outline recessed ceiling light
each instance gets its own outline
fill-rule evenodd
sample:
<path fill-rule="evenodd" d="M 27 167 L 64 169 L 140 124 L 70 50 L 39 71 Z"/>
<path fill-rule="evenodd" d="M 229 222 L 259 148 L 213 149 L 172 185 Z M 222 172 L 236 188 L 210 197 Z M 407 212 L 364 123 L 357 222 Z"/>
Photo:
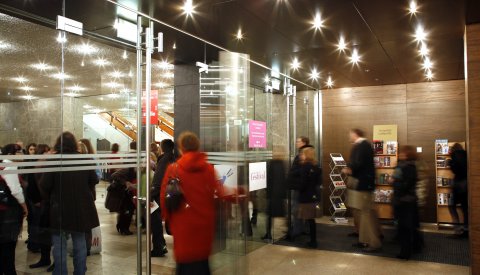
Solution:
<path fill-rule="evenodd" d="M 158 64 L 159 68 L 163 69 L 164 70 L 169 70 L 174 68 L 174 65 L 169 63 L 168 61 L 164 60 L 162 61 Z"/>
<path fill-rule="evenodd" d="M 318 79 L 320 75 L 319 72 L 317 72 L 316 68 L 313 68 L 310 74 L 310 78 L 314 80 L 317 80 Z"/>
<path fill-rule="evenodd" d="M 12 46 L 8 43 L 4 41 L 0 41 L 0 49 L 7 49 L 11 47 Z"/>
<path fill-rule="evenodd" d="M 423 42 L 422 41 L 421 46 L 419 51 L 420 55 L 425 56 L 427 56 L 429 51 L 425 42 Z"/>
<path fill-rule="evenodd" d="M 431 58 L 425 57 L 424 59 L 423 68 L 427 70 L 430 70 L 432 68 L 433 64 L 430 59 Z"/>
<path fill-rule="evenodd" d="M 270 76 L 269 78 L 268 74 L 264 77 L 264 81 L 265 83 L 269 83 L 270 81 Z"/>
<path fill-rule="evenodd" d="M 415 40 L 421 42 L 419 41 L 424 41 L 426 38 L 427 34 L 425 32 L 424 28 L 420 25 L 418 25 L 415 32 Z"/>
<path fill-rule="evenodd" d="M 75 48 L 76 51 L 82 54 L 89 55 L 98 51 L 98 49 L 94 47 L 87 43 L 82 43 L 81 45 L 77 45 Z"/>
<path fill-rule="evenodd" d="M 108 74 L 111 76 L 115 78 L 120 78 L 124 76 L 125 75 L 121 72 L 114 70 L 116 71 L 114 71 Z"/>
<path fill-rule="evenodd" d="M 59 43 L 63 43 L 67 42 L 66 34 L 61 31 L 58 34 L 57 38 L 56 39 L 57 42 Z"/>
<path fill-rule="evenodd" d="M 76 84 L 73 86 L 67 87 L 66 89 L 71 91 L 75 91 L 76 92 L 85 90 L 87 89 Z"/>
<path fill-rule="evenodd" d="M 323 27 L 323 22 L 321 16 L 319 12 L 317 12 L 312 23 L 313 27 L 317 30 L 318 30 Z"/>
<path fill-rule="evenodd" d="M 243 33 L 242 32 L 241 28 L 239 28 L 236 35 L 236 39 L 238 40 L 242 40 L 244 37 Z"/>
<path fill-rule="evenodd" d="M 68 93 L 63 93 L 64 96 L 71 97 L 77 97 L 82 96 L 76 92 L 66 92 Z"/>
<path fill-rule="evenodd" d="M 332 76 L 328 76 L 328 80 L 327 78 L 326 84 L 328 88 L 332 88 L 334 83 L 331 77 Z"/>
<path fill-rule="evenodd" d="M 176 43 L 174 43 L 172 47 L 174 49 L 176 49 Z"/>
<path fill-rule="evenodd" d="M 17 82 L 22 83 L 29 81 L 28 80 L 27 78 L 26 80 L 26 78 L 22 76 L 19 76 L 11 79 Z"/>
<path fill-rule="evenodd" d="M 50 66 L 50 65 L 43 62 L 38 62 L 40 63 L 32 64 L 31 63 L 31 67 L 35 68 L 35 69 L 43 71 L 53 69 L 53 66 Z"/>
<path fill-rule="evenodd" d="M 292 62 L 291 65 L 291 69 L 296 70 L 298 70 L 300 67 L 300 63 L 296 57 L 295 57 Z"/>
<path fill-rule="evenodd" d="M 98 66 L 102 66 L 102 67 L 111 63 L 107 60 L 103 58 L 96 58 L 98 59 L 94 60 L 94 63 Z"/>
<path fill-rule="evenodd" d="M 339 39 L 338 46 L 337 44 L 337 49 L 340 51 L 345 51 L 346 49 L 346 47 L 347 45 L 343 36 L 342 35 Z"/>
<path fill-rule="evenodd" d="M 18 89 L 20 89 L 24 91 L 30 91 L 34 90 L 34 88 L 26 85 L 27 86 L 23 86 Z"/>
<path fill-rule="evenodd" d="M 113 82 L 113 81 L 107 83 L 104 85 L 110 88 L 118 88 L 123 86 L 123 85 L 117 82 Z"/>
<path fill-rule="evenodd" d="M 81 67 L 84 67 L 85 65 L 84 61 L 81 62 Z"/>
<path fill-rule="evenodd" d="M 24 95 L 22 96 L 19 97 L 26 100 L 31 100 L 37 98 L 35 96 L 29 95 Z"/>
<path fill-rule="evenodd" d="M 353 49 L 352 56 L 350 57 L 351 61 L 351 63 L 356 64 L 359 62 L 360 62 L 360 57 L 358 53 L 358 50 L 357 49 Z"/>
<path fill-rule="evenodd" d="M 431 70 L 428 70 L 426 73 L 426 78 L 430 80 L 433 78 L 433 74 Z"/>
<path fill-rule="evenodd" d="M 124 52 L 122 56 L 123 59 L 127 59 L 128 57 L 127 52 L 125 49 Z"/>
<path fill-rule="evenodd" d="M 69 79 L 72 77 L 70 75 L 60 72 L 52 75 L 50 76 L 52 77 L 60 80 Z"/>
<path fill-rule="evenodd" d="M 414 14 L 418 11 L 418 7 L 416 1 L 412 0 L 411 2 L 410 0 L 409 9 L 409 13 Z"/>
<path fill-rule="evenodd" d="M 192 15 L 194 12 L 193 0 L 185 0 L 183 8 L 184 14 L 186 14 L 188 16 L 192 16 Z"/>

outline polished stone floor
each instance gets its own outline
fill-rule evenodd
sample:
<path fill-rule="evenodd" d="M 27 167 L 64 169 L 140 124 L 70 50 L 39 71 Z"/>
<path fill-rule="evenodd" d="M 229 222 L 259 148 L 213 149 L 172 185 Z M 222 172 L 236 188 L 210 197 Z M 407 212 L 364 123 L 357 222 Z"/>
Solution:
<path fill-rule="evenodd" d="M 211 262 L 213 273 L 218 275 L 231 274 L 288 275 L 305 274 L 410 274 L 469 274 L 469 267 L 424 262 L 404 261 L 382 257 L 297 248 L 267 244 L 251 239 L 245 243 L 238 240 L 231 240 L 227 242 L 225 251 L 212 257 Z M 105 194 L 100 190 L 97 205 L 101 222 L 102 240 L 102 254 L 87 257 L 88 274 L 136 274 L 137 251 L 136 236 L 120 236 L 115 229 L 115 214 L 109 213 L 103 206 L 102 198 Z M 16 263 L 18 274 L 47 274 L 45 269 L 29 269 L 28 265 L 37 261 L 40 255 L 27 252 L 26 246 L 22 240 L 18 242 Z M 175 264 L 171 251 L 165 258 L 152 258 L 152 274 L 174 274 Z M 171 236 L 166 236 L 167 244 L 170 251 L 172 250 L 172 240 Z M 72 258 L 69 256 L 69 274 L 72 274 Z M 245 256 L 241 256 L 245 250 L 249 252 Z M 323 219 L 318 222 L 328 222 L 328 219 Z M 282 231 L 281 226 L 275 230 Z M 143 242 L 143 250 L 145 247 L 145 242 Z M 142 269 L 145 270 L 145 262 Z M 132 230 L 136 229 L 132 225 Z"/>

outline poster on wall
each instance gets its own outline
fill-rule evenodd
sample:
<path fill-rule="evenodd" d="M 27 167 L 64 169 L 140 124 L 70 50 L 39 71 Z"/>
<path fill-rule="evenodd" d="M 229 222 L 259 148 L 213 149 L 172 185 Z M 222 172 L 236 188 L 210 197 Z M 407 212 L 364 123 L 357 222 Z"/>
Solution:
<path fill-rule="evenodd" d="M 267 186 L 267 163 L 265 162 L 258 162 L 256 163 L 249 163 L 249 191 L 254 191 L 262 189 L 265 189 Z"/>
<path fill-rule="evenodd" d="M 373 140 L 384 141 L 384 142 L 389 141 L 397 141 L 397 125 L 374 125 L 373 132 Z"/>
<path fill-rule="evenodd" d="M 267 144 L 266 139 L 267 141 L 266 130 L 266 122 L 262 121 L 249 120 L 249 148 L 267 148 Z"/>
<path fill-rule="evenodd" d="M 217 179 L 221 184 L 228 187 L 235 188 L 237 187 L 238 171 L 237 166 L 233 165 L 214 165 L 215 171 L 216 171 Z"/>
<path fill-rule="evenodd" d="M 156 90 L 152 90 L 150 94 L 150 115 L 151 125 L 157 125 L 158 123 L 158 91 Z M 146 105 L 147 103 L 146 94 L 144 90 L 142 93 L 142 124 L 145 125 L 146 123 Z"/>

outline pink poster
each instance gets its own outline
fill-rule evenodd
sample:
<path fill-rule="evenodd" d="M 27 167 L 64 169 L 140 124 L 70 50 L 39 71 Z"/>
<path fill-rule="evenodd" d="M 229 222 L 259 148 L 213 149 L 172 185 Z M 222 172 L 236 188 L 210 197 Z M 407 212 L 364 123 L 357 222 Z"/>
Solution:
<path fill-rule="evenodd" d="M 266 126 L 266 122 L 262 121 L 258 121 L 250 120 L 249 123 L 249 148 L 267 148 Z"/>

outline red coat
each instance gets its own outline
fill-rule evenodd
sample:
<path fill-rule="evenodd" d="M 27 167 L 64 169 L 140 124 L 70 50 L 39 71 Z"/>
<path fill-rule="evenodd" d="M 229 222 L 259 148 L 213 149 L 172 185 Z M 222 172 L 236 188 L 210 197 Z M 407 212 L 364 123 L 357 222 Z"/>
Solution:
<path fill-rule="evenodd" d="M 190 152 L 185 154 L 177 161 L 178 167 L 175 173 L 175 164 L 170 165 L 167 169 L 162 184 L 160 199 L 162 209 L 166 209 L 165 204 L 165 192 L 168 179 L 178 173 L 180 183 L 185 199 L 185 205 L 175 212 L 171 214 L 162 211 L 165 219 L 169 221 L 170 227 L 174 241 L 174 253 L 177 263 L 189 263 L 208 259 L 211 254 L 215 231 L 215 216 L 214 195 L 222 197 L 223 193 L 222 187 L 216 180 L 215 172 L 213 166 L 207 162 L 205 153 Z"/>

